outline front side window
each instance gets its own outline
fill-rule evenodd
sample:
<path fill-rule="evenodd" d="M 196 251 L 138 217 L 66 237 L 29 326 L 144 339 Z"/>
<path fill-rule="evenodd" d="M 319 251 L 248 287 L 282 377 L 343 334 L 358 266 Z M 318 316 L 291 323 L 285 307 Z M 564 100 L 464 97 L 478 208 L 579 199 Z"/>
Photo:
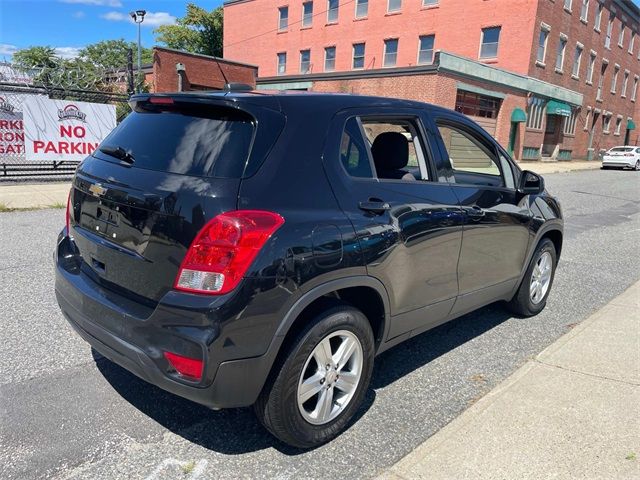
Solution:
<path fill-rule="evenodd" d="M 353 69 L 360 69 L 364 68 L 365 64 L 365 43 L 359 43 L 353 45 L 353 63 L 352 65 Z"/>
<path fill-rule="evenodd" d="M 350 176 L 360 178 L 373 178 L 373 169 L 368 154 L 366 145 L 360 130 L 360 126 L 356 118 L 350 118 L 347 122 L 342 136 L 340 148 L 340 159 L 345 170 Z"/>
<path fill-rule="evenodd" d="M 335 70 L 336 47 L 326 47 L 325 50 L 325 63 L 324 70 L 327 71 L 331 71 Z"/>
<path fill-rule="evenodd" d="M 480 52 L 480 58 L 497 58 L 498 54 L 499 36 L 500 38 L 501 27 L 497 26 L 499 27 L 494 27 L 482 29 L 482 38 Z"/>
<path fill-rule="evenodd" d="M 285 6 L 279 8 L 279 20 L 278 29 L 281 31 L 287 30 L 288 26 L 288 8 L 289 7 Z"/>
<path fill-rule="evenodd" d="M 356 0 L 356 10 L 355 14 L 356 18 L 364 18 L 368 16 L 368 0 Z"/>
<path fill-rule="evenodd" d="M 383 67 L 392 67 L 396 65 L 397 61 L 398 43 L 398 39 L 389 39 L 384 41 L 384 52 Z"/>
<path fill-rule="evenodd" d="M 388 6 L 387 10 L 389 13 L 396 12 L 400 11 L 402 6 L 402 0 L 388 0 Z"/>
<path fill-rule="evenodd" d="M 282 52 L 277 54 L 277 71 L 278 75 L 282 75 L 286 73 L 286 56 L 287 58 L 286 52 Z"/>
<path fill-rule="evenodd" d="M 418 64 L 429 64 L 433 63 L 433 58 L 435 35 L 427 35 L 419 37 L 419 43 Z"/>
<path fill-rule="evenodd" d="M 338 21 L 339 7 L 339 0 L 328 0 L 327 11 L 327 23 L 335 23 Z"/>
<path fill-rule="evenodd" d="M 312 26 L 313 14 L 313 4 L 312 0 L 307 2 L 303 3 L 303 12 L 302 27 L 310 27 Z"/>
<path fill-rule="evenodd" d="M 300 73 L 309 73 L 311 70 L 310 54 L 310 50 L 306 49 L 308 50 L 301 50 L 300 53 Z"/>
<path fill-rule="evenodd" d="M 447 122 L 437 122 L 438 130 L 448 156 L 456 183 L 469 184 L 484 186 L 505 187 L 514 188 L 514 178 L 507 160 L 498 156 L 495 147 L 487 143 L 478 136 L 471 133 L 466 127 Z"/>

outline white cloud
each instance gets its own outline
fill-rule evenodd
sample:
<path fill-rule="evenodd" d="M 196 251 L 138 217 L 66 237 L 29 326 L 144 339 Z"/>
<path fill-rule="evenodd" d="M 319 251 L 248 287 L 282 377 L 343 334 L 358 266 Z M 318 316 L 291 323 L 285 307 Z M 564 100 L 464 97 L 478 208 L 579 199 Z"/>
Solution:
<path fill-rule="evenodd" d="M 14 54 L 15 52 L 19 50 L 17 46 L 9 44 L 0 43 L 0 56 L 10 56 Z"/>
<path fill-rule="evenodd" d="M 56 47 L 55 52 L 58 57 L 65 59 L 72 59 L 78 57 L 81 48 L 77 47 Z"/>
<path fill-rule="evenodd" d="M 81 19 L 85 17 L 85 15 L 86 15 L 84 11 L 77 11 L 73 13 L 72 16 L 77 19 Z"/>
<path fill-rule="evenodd" d="M 174 24 L 177 18 L 166 12 L 146 12 L 142 26 L 155 27 L 162 25 L 167 25 Z M 111 11 L 101 15 L 101 18 L 111 21 L 125 21 L 133 23 L 133 19 L 126 13 L 115 11 Z"/>
<path fill-rule="evenodd" d="M 76 4 L 95 6 L 122 7 L 122 2 L 119 0 L 59 0 L 61 3 Z"/>

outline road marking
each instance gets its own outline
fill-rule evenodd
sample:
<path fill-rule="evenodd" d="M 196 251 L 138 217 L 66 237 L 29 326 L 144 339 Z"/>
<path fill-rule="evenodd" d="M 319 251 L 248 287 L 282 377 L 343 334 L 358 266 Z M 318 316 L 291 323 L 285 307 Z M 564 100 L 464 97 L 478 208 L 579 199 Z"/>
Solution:
<path fill-rule="evenodd" d="M 180 467 L 186 475 L 182 478 L 193 480 L 196 480 L 201 477 L 207 467 L 208 461 L 203 459 L 195 463 L 187 461 L 181 461 L 173 458 L 169 458 L 162 461 L 145 480 L 155 480 L 162 471 L 168 467 Z"/>

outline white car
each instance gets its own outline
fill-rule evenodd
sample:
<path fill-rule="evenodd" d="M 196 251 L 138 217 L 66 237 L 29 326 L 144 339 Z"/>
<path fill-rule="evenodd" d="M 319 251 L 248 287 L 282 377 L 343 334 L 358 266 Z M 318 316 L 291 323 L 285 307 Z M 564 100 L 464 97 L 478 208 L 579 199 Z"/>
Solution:
<path fill-rule="evenodd" d="M 620 146 L 616 147 L 613 147 L 602 155 L 602 165 L 603 169 L 612 167 L 619 168 L 626 168 L 626 167 L 634 169 L 639 172 L 640 168 L 640 147 L 632 146 Z"/>

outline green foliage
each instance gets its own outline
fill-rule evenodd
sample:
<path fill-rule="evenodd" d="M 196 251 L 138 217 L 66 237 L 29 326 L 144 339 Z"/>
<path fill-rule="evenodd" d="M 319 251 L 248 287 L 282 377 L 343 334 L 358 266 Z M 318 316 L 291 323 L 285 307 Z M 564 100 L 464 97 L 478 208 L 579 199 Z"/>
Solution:
<path fill-rule="evenodd" d="M 33 46 L 19 50 L 13 54 L 13 62 L 22 67 L 27 68 L 54 68 L 58 63 L 60 59 L 56 56 L 55 49 L 49 46 Z"/>
<path fill-rule="evenodd" d="M 165 44 L 167 47 L 206 55 L 222 57 L 223 53 L 223 8 L 219 7 L 210 12 L 192 3 L 188 3 L 185 17 L 178 19 L 175 25 L 162 25 L 155 30 L 156 36 L 156 41 Z"/>
<path fill-rule="evenodd" d="M 134 68 L 137 64 L 137 44 L 133 42 L 127 42 L 122 38 L 117 40 L 111 40 L 101 41 L 87 46 L 80 51 L 80 58 L 97 66 L 107 69 L 119 69 L 126 68 L 127 64 L 127 50 L 131 47 L 133 54 L 133 60 Z M 152 63 L 153 59 L 153 53 L 151 49 L 142 47 L 141 49 L 142 65 Z"/>

